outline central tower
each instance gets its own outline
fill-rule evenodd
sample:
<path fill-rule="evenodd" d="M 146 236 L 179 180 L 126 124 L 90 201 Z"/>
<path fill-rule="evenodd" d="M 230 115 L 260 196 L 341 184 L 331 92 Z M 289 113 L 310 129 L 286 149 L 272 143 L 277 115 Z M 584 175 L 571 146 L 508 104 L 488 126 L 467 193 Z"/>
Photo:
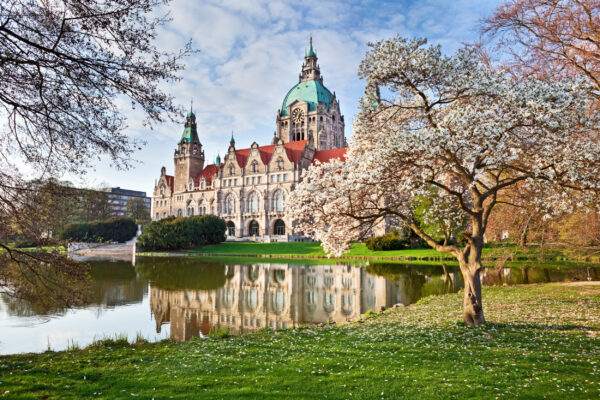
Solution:
<path fill-rule="evenodd" d="M 186 118 L 186 122 L 182 136 L 175 151 L 174 158 L 175 175 L 174 190 L 178 192 L 189 190 L 193 185 L 193 181 L 203 169 L 205 160 L 204 153 L 198 135 L 195 115 L 191 109 Z"/>
<path fill-rule="evenodd" d="M 308 51 L 306 51 L 298 83 L 289 90 L 283 101 L 281 108 L 277 113 L 276 123 L 277 123 L 276 137 L 286 142 L 312 139 L 317 150 L 324 150 L 345 147 L 346 145 L 344 134 L 344 118 L 341 114 L 339 104 L 335 94 L 330 92 L 323 84 L 323 78 L 320 72 L 317 55 L 313 48 L 311 36 Z"/>

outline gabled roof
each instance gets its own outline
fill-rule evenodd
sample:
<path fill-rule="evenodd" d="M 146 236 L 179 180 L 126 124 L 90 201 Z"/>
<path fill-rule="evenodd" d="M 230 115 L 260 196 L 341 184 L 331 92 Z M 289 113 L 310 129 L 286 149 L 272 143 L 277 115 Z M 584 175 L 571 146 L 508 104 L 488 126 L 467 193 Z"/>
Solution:
<path fill-rule="evenodd" d="M 211 184 L 213 178 L 216 173 L 219 169 L 219 167 L 214 164 L 209 164 L 200 172 L 194 180 L 195 184 L 198 185 L 201 179 L 205 178 L 206 182 L 206 186 L 209 187 Z"/>
<path fill-rule="evenodd" d="M 338 159 L 345 162 L 346 156 L 346 148 L 334 148 L 336 149 L 323 150 L 315 152 L 313 160 L 313 165 L 317 161 L 324 163 L 330 160 L 334 159 Z"/>
<path fill-rule="evenodd" d="M 296 164 L 300 159 L 308 142 L 306 139 L 301 141 L 297 141 L 285 143 L 284 146 L 288 159 Z M 269 163 L 273 155 L 276 145 L 258 146 L 259 153 L 262 161 L 265 165 Z M 241 168 L 245 168 L 251 149 L 252 148 L 248 148 L 235 151 L 238 164 Z"/>
<path fill-rule="evenodd" d="M 165 176 L 167 183 L 171 189 L 172 192 L 174 189 L 174 176 L 166 175 Z"/>

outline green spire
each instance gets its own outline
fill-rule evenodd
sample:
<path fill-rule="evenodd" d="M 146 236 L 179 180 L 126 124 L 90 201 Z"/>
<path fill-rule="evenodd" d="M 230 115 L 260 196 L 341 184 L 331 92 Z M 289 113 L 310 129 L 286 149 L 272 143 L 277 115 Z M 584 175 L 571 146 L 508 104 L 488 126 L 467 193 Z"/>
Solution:
<path fill-rule="evenodd" d="M 195 117 L 195 114 L 193 112 L 193 100 L 192 98 L 190 106 L 190 110 L 186 117 L 188 118 L 191 117 Z"/>
<path fill-rule="evenodd" d="M 312 42 L 312 35 L 310 38 L 310 42 L 309 49 L 305 56 L 308 57 L 316 57 L 316 54 L 313 49 Z"/>
<path fill-rule="evenodd" d="M 235 138 L 234 140 L 233 129 L 232 132 L 232 136 L 231 134 L 230 144 L 233 145 L 235 144 Z"/>
<path fill-rule="evenodd" d="M 219 153 L 216 158 L 216 160 L 215 165 L 218 166 L 220 165 L 221 159 Z"/>

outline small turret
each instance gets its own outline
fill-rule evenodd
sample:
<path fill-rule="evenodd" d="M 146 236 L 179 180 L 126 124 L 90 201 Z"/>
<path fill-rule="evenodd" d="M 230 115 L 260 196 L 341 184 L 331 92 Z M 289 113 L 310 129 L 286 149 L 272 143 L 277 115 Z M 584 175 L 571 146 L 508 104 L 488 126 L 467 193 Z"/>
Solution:
<path fill-rule="evenodd" d="M 305 59 L 300 76 L 300 82 L 305 81 L 316 80 L 322 83 L 322 78 L 320 74 L 320 70 L 317 61 L 318 59 L 316 53 L 313 48 L 312 43 L 312 37 L 310 37 L 310 43 L 309 50 L 305 52 Z"/>

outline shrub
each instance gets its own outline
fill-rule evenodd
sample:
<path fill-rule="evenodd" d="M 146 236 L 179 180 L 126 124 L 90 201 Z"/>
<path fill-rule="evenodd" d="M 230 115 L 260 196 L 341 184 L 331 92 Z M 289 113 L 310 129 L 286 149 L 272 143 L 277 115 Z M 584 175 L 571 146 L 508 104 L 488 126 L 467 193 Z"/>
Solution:
<path fill-rule="evenodd" d="M 192 248 L 208 243 L 219 243 L 225 240 L 226 223 L 223 219 L 212 215 L 204 215 L 206 216 L 180 217 L 170 217 L 157 221 L 152 222 L 144 227 L 142 235 L 138 236 L 137 244 L 140 249 L 148 251 L 161 250 L 176 250 Z"/>
<path fill-rule="evenodd" d="M 383 235 L 377 236 L 366 240 L 365 243 L 368 249 L 374 251 L 380 251 L 399 250 L 408 247 L 410 244 L 410 235 L 405 235 L 403 231 L 393 229 L 387 233 Z"/>
<path fill-rule="evenodd" d="M 133 238 L 137 231 L 137 226 L 132 219 L 123 217 L 113 218 L 104 221 L 96 221 L 89 223 L 73 223 L 66 225 L 60 235 L 61 240 L 88 242 L 109 242 L 111 241 L 124 242 Z"/>

